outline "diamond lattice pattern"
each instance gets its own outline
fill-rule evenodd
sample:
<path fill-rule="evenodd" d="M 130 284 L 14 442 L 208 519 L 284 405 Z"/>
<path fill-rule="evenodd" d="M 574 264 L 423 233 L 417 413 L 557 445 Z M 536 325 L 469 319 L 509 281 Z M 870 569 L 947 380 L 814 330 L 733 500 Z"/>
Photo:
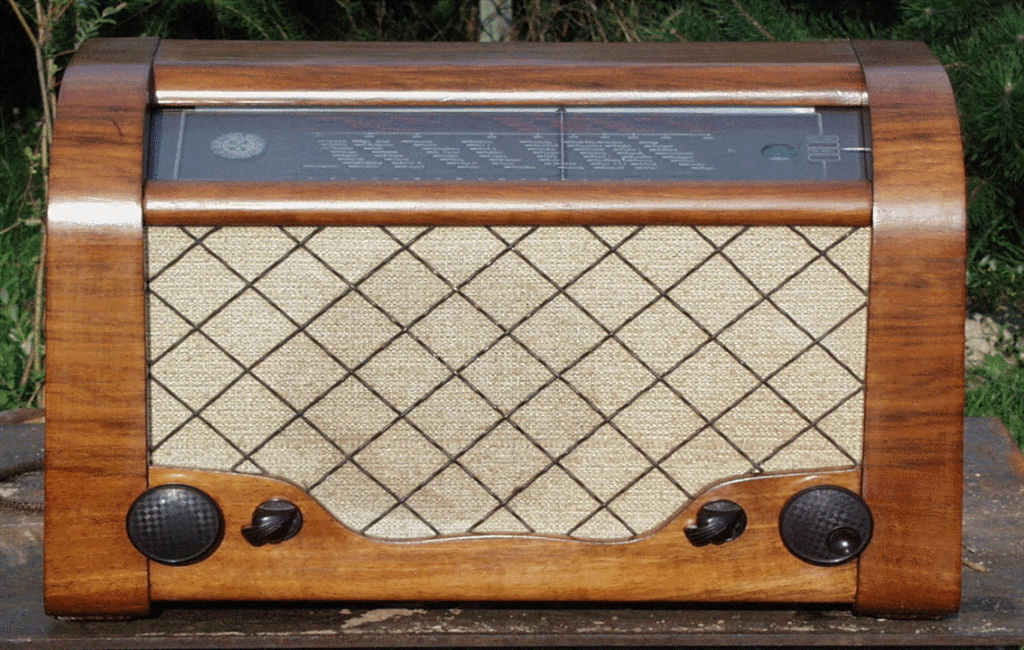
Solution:
<path fill-rule="evenodd" d="M 861 455 L 869 229 L 821 227 L 644 227 L 148 228 L 151 463 L 272 475 L 300 484 L 346 526 L 369 536 L 394 539 L 470 533 L 528 532 L 594 539 L 624 539 L 660 526 L 706 485 L 730 476 L 767 471 L 855 466 Z"/>

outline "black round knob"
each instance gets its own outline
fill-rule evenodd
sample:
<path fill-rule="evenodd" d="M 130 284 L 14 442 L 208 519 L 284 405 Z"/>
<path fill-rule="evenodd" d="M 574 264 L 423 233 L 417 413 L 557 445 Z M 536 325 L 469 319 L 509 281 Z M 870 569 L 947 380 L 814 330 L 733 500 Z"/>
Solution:
<path fill-rule="evenodd" d="M 870 511 L 860 496 L 844 488 L 826 485 L 806 489 L 793 496 L 782 509 L 779 522 L 780 534 L 785 545 L 795 556 L 809 563 L 823 566 L 843 564 L 855 558 L 865 549 L 871 538 L 873 523 Z"/>
<path fill-rule="evenodd" d="M 706 504 L 699 509 L 695 523 L 688 526 L 684 529 L 687 539 L 695 546 L 700 547 L 709 544 L 719 545 L 737 538 L 744 532 L 747 522 L 747 517 L 742 507 L 732 501 L 724 500 L 716 500 Z"/>
<path fill-rule="evenodd" d="M 170 565 L 186 565 L 201 561 L 215 551 L 223 538 L 224 528 L 223 516 L 215 501 L 205 493 L 193 487 L 179 484 L 170 484 L 151 488 L 136 499 L 128 512 L 126 522 L 129 539 L 135 547 L 148 558 L 160 563 Z"/>
<path fill-rule="evenodd" d="M 242 529 L 242 535 L 253 546 L 261 546 L 268 543 L 277 544 L 292 538 L 298 533 L 302 526 L 303 520 L 300 509 L 291 502 L 281 499 L 273 499 L 260 504 L 254 511 L 251 524 Z"/>

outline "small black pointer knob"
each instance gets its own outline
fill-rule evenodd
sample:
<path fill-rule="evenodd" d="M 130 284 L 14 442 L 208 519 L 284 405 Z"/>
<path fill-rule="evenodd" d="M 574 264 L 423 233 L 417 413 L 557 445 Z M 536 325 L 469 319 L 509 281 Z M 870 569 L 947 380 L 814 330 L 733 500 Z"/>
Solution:
<path fill-rule="evenodd" d="M 747 517 L 742 507 L 732 501 L 724 500 L 717 500 L 708 503 L 701 507 L 697 514 L 697 522 L 685 528 L 685 533 L 689 541 L 695 546 L 700 547 L 709 544 L 719 545 L 737 538 L 744 532 L 747 522 Z"/>
<path fill-rule="evenodd" d="M 250 544 L 257 547 L 268 543 L 276 544 L 294 537 L 302 527 L 303 520 L 301 512 L 297 506 L 287 500 L 279 499 L 273 499 L 260 504 L 254 511 L 251 524 L 242 529 L 242 535 Z"/>

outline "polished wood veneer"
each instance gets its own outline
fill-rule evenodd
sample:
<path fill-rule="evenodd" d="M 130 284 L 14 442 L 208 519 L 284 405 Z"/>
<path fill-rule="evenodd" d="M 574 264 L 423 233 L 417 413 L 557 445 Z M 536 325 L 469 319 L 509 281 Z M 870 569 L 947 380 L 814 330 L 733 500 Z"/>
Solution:
<path fill-rule="evenodd" d="M 860 181 L 837 181 L 826 183 L 780 182 L 693 182 L 682 186 L 668 182 L 633 182 L 513 183 L 462 182 L 455 185 L 431 182 L 348 183 L 342 196 L 334 193 L 331 183 L 262 183 L 257 197 L 248 183 L 220 181 L 149 181 L 143 203 L 149 225 L 285 225 L 304 226 L 349 225 L 470 225 L 619 225 L 625 223 L 656 225 L 802 225 L 871 226 L 871 184 Z"/>
<path fill-rule="evenodd" d="M 892 616 L 941 616 L 959 607 L 964 231 L 964 183 L 956 112 L 944 71 L 921 44 L 907 43 L 595 45 L 337 44 L 203 43 L 118 39 L 90 41 L 78 53 L 63 82 L 55 139 L 48 232 L 46 609 L 56 615 L 110 617 L 143 615 L 152 601 L 245 599 L 644 600 L 847 603 L 864 613 Z M 863 462 L 859 469 L 739 478 L 711 487 L 660 529 L 627 542 L 593 542 L 514 535 L 392 543 L 369 540 L 343 528 L 298 487 L 268 478 L 148 466 L 143 229 L 145 225 L 328 225 L 839 225 L 872 227 Z M 420 106 L 440 103 L 463 106 L 572 104 L 579 105 L 862 106 L 870 113 L 873 171 L 871 182 L 801 183 L 570 183 L 556 187 L 526 183 L 316 183 L 146 182 L 143 165 L 147 112 L 152 106 Z M 184 568 L 149 563 L 128 541 L 123 520 L 132 501 L 149 486 L 182 481 L 209 491 L 225 512 L 227 531 L 222 547 L 207 560 Z M 777 512 L 794 491 L 823 482 L 861 492 L 875 515 L 875 535 L 860 560 L 829 569 L 795 559 L 777 539 Z M 681 533 L 699 506 L 714 497 L 750 502 L 750 531 L 734 542 L 695 550 Z M 306 529 L 293 542 L 253 550 L 237 532 L 263 497 L 289 497 L 307 513 Z"/>
<path fill-rule="evenodd" d="M 124 533 L 124 513 L 139 492 L 147 488 L 145 321 L 144 286 L 140 272 L 143 262 L 142 197 L 143 157 L 151 62 L 157 46 L 155 38 L 127 41 L 94 41 L 83 48 L 64 77 L 53 144 L 47 229 L 47 388 L 45 578 L 48 610 L 56 614 L 95 615 L 139 615 L 149 612 L 148 560 L 138 555 Z M 110 92 L 111 83 L 118 83 L 118 93 Z"/>

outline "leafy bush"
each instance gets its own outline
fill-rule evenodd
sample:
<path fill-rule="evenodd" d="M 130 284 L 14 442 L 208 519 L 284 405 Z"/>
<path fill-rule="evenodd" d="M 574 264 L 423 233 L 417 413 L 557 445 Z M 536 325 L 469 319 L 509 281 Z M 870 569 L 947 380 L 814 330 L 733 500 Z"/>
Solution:
<path fill-rule="evenodd" d="M 38 141 L 37 129 L 23 127 L 37 123 L 30 119 L 0 129 L 0 411 L 36 402 L 42 383 L 40 325 L 41 312 L 36 308 L 37 287 L 41 281 L 38 261 L 42 236 L 40 218 L 43 212 L 36 169 L 39 163 L 38 153 L 33 150 Z"/>

